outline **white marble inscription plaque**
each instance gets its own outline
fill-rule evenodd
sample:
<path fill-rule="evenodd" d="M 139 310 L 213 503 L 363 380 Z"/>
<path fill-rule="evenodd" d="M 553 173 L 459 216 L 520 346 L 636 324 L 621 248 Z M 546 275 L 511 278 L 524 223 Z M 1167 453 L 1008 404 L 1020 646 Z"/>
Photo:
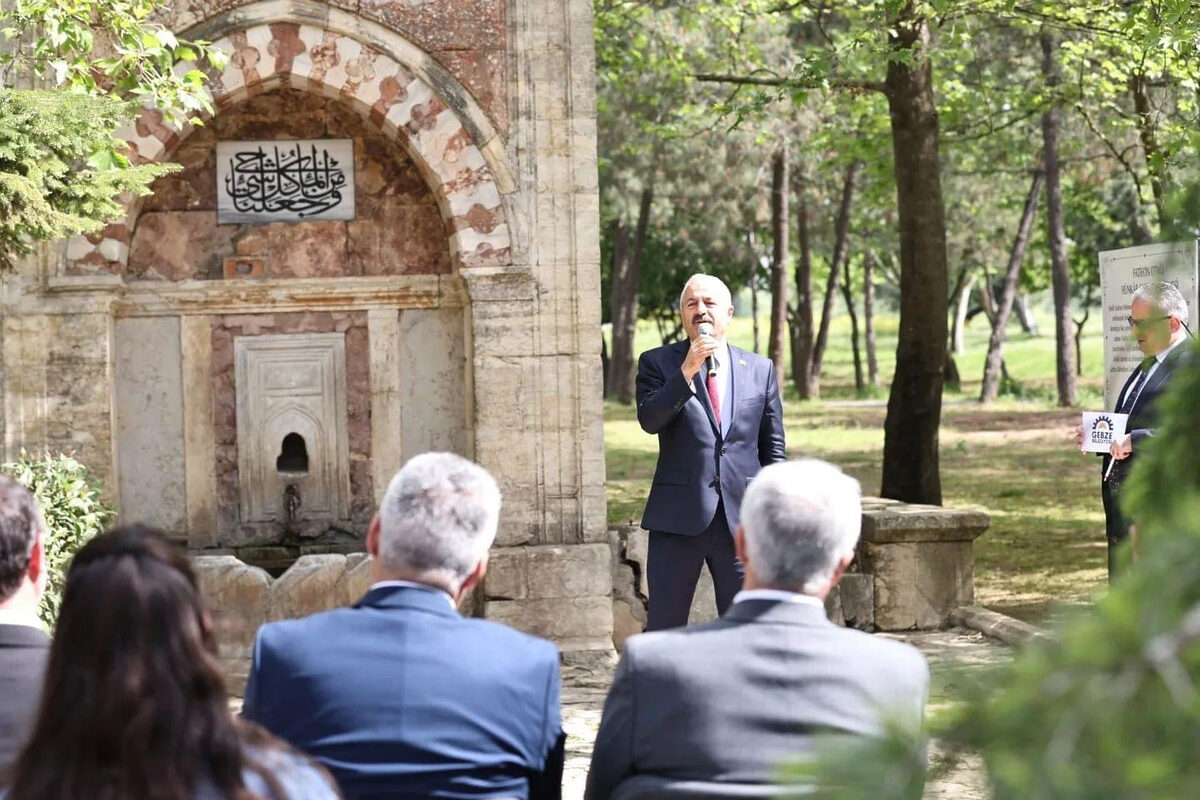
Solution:
<path fill-rule="evenodd" d="M 289 222 L 324 220 L 353 220 L 355 215 L 353 140 L 348 139 L 311 140 L 223 141 L 217 143 L 217 203 L 219 223 Z"/>
<path fill-rule="evenodd" d="M 246 336 L 234 339 L 238 460 L 242 522 L 283 521 L 286 517 L 286 493 L 289 483 L 295 486 L 299 502 L 295 521 L 347 519 L 349 512 L 349 466 L 344 337 L 343 333 Z M 299 467 L 289 455 L 298 451 L 303 452 Z M 284 443 L 291 435 L 293 448 Z"/>

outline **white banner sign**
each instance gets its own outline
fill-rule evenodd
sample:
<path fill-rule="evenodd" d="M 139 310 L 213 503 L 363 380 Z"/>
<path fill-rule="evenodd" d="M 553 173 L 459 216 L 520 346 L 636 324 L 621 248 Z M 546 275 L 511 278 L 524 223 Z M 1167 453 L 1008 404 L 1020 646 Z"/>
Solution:
<path fill-rule="evenodd" d="M 324 220 L 353 220 L 355 215 L 353 140 L 348 139 L 333 140 L 243 141 L 223 141 L 217 143 L 217 161 L 218 223 L 290 222 Z"/>
<path fill-rule="evenodd" d="M 1081 448 L 1082 452 L 1108 453 L 1112 444 L 1121 440 L 1125 434 L 1129 415 L 1106 412 L 1082 412 L 1083 442 Z"/>
<path fill-rule="evenodd" d="M 1099 253 L 1099 260 L 1103 310 L 1105 381 L 1105 403 L 1107 408 L 1113 408 L 1122 385 L 1143 358 L 1131 333 L 1127 319 L 1132 298 L 1140 286 L 1153 282 L 1168 282 L 1177 286 L 1187 301 L 1191 320 L 1197 320 L 1197 242 L 1148 245 Z"/>

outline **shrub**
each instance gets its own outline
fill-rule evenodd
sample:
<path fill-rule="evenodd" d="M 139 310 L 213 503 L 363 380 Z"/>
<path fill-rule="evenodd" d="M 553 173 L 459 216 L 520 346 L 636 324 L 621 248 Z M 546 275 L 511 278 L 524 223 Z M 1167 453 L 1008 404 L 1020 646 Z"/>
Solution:
<path fill-rule="evenodd" d="M 0 465 L 0 471 L 28 488 L 37 500 L 47 526 L 45 546 L 47 574 L 47 585 L 39 609 L 39 617 L 51 629 L 57 617 L 65 574 L 70 561 L 76 551 L 114 520 L 115 510 L 112 505 L 102 501 L 97 483 L 84 466 L 70 455 L 47 455 L 35 459 L 22 450 L 19 460 Z"/>

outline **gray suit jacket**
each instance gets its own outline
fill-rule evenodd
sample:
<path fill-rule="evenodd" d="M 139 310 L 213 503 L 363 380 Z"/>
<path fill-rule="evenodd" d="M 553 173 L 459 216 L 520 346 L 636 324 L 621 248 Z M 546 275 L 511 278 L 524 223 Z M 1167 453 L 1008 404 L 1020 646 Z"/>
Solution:
<path fill-rule="evenodd" d="M 606 800 L 623 779 L 646 774 L 677 779 L 753 783 L 771 781 L 782 762 L 804 755 L 818 732 L 873 735 L 882 733 L 882 708 L 919 727 L 928 691 L 929 671 L 923 656 L 910 645 L 833 625 L 816 605 L 757 600 L 737 602 L 722 619 L 709 624 L 640 635 L 628 640 L 603 712 L 589 773 L 585 800 Z"/>
<path fill-rule="evenodd" d="M 40 630 L 21 625 L 0 625 L 0 785 L 5 782 L 3 777 L 17 756 L 35 715 L 42 691 L 44 673 L 50 645 L 50 638 Z"/>

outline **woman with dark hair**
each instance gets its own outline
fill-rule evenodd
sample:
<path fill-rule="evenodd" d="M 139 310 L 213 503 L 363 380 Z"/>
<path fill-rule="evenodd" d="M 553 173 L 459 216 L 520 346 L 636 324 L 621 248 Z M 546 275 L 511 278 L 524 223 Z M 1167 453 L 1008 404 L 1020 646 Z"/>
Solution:
<path fill-rule="evenodd" d="M 186 558 L 155 529 L 134 525 L 116 528 L 92 540 L 76 554 L 69 569 L 48 664 L 43 696 L 31 736 L 12 770 L 8 800 L 323 800 L 340 796 L 324 769 L 246 721 L 235 720 L 229 709 L 210 621 L 200 599 L 195 577 Z"/>

